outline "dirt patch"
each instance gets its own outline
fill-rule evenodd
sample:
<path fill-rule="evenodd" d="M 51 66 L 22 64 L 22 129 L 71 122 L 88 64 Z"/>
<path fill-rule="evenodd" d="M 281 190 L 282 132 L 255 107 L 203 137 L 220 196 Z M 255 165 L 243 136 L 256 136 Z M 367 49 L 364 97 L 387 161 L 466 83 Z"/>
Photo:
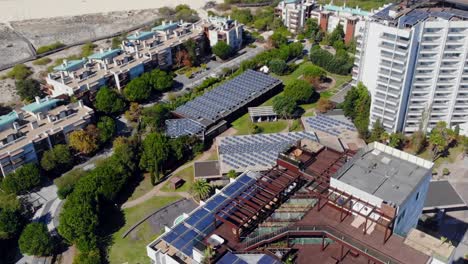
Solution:
<path fill-rule="evenodd" d="M 79 42 L 107 36 L 110 34 L 128 30 L 136 26 L 156 20 L 158 17 L 158 13 L 157 9 L 149 9 L 145 10 L 113 12 L 101 14 L 93 14 L 77 16 L 27 20 L 12 22 L 11 24 L 14 29 L 25 37 L 33 44 L 36 49 L 42 46 L 49 45 L 57 41 L 66 44 L 73 44 Z"/>
<path fill-rule="evenodd" d="M 34 56 L 28 45 L 27 41 L 21 38 L 21 36 L 19 35 L 5 24 L 0 24 L 0 66 L 6 65 Z"/>

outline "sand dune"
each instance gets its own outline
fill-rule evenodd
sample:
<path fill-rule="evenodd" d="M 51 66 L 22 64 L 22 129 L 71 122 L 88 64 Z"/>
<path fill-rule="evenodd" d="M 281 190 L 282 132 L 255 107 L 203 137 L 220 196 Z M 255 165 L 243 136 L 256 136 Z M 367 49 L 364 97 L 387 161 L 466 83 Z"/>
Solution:
<path fill-rule="evenodd" d="M 134 10 L 152 8 L 157 8 L 165 6 L 175 6 L 179 4 L 187 4 L 196 9 L 201 9 L 208 0 L 39 0 L 0 0 L 0 22 L 14 21 L 32 19 L 57 17 L 62 16 L 74 16 L 78 15 L 96 13 L 117 11 Z"/>

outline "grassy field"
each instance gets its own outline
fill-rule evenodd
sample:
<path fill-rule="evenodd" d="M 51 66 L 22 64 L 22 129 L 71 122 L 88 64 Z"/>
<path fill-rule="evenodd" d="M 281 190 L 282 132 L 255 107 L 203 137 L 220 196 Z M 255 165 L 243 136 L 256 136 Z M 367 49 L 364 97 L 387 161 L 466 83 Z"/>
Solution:
<path fill-rule="evenodd" d="M 333 3 L 334 5 L 341 6 L 342 6 L 345 2 L 347 7 L 356 7 L 358 6 L 363 9 L 369 11 L 373 9 L 377 9 L 385 4 L 395 2 L 394 0 L 334 0 Z M 331 2 L 328 0 L 318 0 L 317 2 L 323 5 L 328 4 Z"/>
<path fill-rule="evenodd" d="M 335 85 L 328 90 L 320 93 L 320 97 L 327 98 L 332 97 L 343 84 L 351 80 L 351 76 L 346 76 L 334 74 L 327 72 L 327 75 L 335 80 Z M 247 113 L 241 117 L 233 122 L 232 125 L 237 131 L 236 135 L 243 135 L 252 134 L 251 130 L 253 125 Z M 262 133 L 276 133 L 285 130 L 287 127 L 287 121 L 283 120 L 280 120 L 276 122 L 265 122 L 255 124 L 262 129 Z M 272 75 L 277 78 L 281 79 L 286 86 L 293 81 L 299 78 L 303 73 L 305 67 L 312 64 L 311 62 L 305 62 L 298 67 L 295 71 L 288 75 L 280 76 L 273 74 Z M 280 93 L 272 97 L 263 103 L 262 106 L 272 106 L 274 98 L 283 94 L 281 91 Z M 316 102 L 312 103 L 300 105 L 305 111 L 316 107 Z M 310 112 L 305 114 L 306 117 L 314 114 Z"/>
<path fill-rule="evenodd" d="M 145 173 L 142 180 L 135 189 L 132 194 L 129 198 L 128 201 L 133 200 L 143 195 L 149 191 L 154 187 L 151 183 L 151 178 L 149 173 Z"/>
<path fill-rule="evenodd" d="M 449 152 L 447 156 L 443 157 L 439 157 L 438 159 L 434 161 L 434 168 L 439 168 L 442 164 L 449 163 L 453 163 L 455 162 L 457 157 L 462 153 L 463 149 L 463 146 L 464 145 L 460 144 L 455 147 L 449 149 L 448 152 Z M 432 160 L 432 154 L 429 148 L 426 148 L 422 153 L 418 155 L 420 157 L 427 160 Z"/>
<path fill-rule="evenodd" d="M 254 124 L 252 123 L 248 114 L 243 115 L 243 116 L 236 120 L 232 123 L 232 127 L 236 129 L 237 131 L 236 135 L 245 135 L 252 134 L 252 127 Z M 272 122 L 267 122 L 255 123 L 256 125 L 262 129 L 262 133 L 276 133 L 285 130 L 287 127 L 287 121 L 285 120 L 278 120 L 280 121 Z"/>
<path fill-rule="evenodd" d="M 182 179 L 184 179 L 185 183 L 180 187 L 174 191 L 170 186 L 170 182 L 167 182 L 161 189 L 161 191 L 166 192 L 189 192 L 194 181 L 194 170 L 193 166 L 188 166 L 188 167 L 180 171 L 176 174 L 173 176 L 176 176 Z"/>
<path fill-rule="evenodd" d="M 135 207 L 124 209 L 125 225 L 113 234 L 113 243 L 109 250 L 109 262 L 112 264 L 130 263 L 134 264 L 138 264 L 148 263 L 148 258 L 146 255 L 146 245 L 162 233 L 161 231 L 156 232 L 152 230 L 150 224 L 146 222 L 137 227 L 137 238 L 133 238 L 129 236 L 122 238 L 122 234 L 130 228 L 134 224 L 153 211 L 177 200 L 182 197 L 175 195 L 172 197 L 155 197 Z"/>

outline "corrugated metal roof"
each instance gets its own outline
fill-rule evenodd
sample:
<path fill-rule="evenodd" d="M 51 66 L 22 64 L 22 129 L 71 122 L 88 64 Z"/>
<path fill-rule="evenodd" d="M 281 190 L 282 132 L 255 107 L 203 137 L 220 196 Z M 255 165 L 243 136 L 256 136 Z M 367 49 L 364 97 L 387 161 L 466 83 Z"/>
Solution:
<path fill-rule="evenodd" d="M 37 102 L 32 103 L 25 106 L 21 108 L 21 109 L 25 111 L 34 113 L 39 112 L 49 107 L 55 106 L 61 100 L 57 99 L 50 99 L 46 97 L 39 100 L 39 103 Z"/>
<path fill-rule="evenodd" d="M 113 49 L 101 52 L 100 52 L 93 54 L 88 57 L 90 59 L 94 59 L 103 60 L 108 58 L 112 58 L 118 55 L 122 50 L 120 49 Z"/>
<path fill-rule="evenodd" d="M 72 71 L 76 70 L 81 67 L 85 64 L 87 60 L 86 59 L 82 59 L 80 60 L 75 60 L 67 61 L 67 62 L 55 67 L 54 68 L 55 71 Z"/>
<path fill-rule="evenodd" d="M 19 118 L 17 112 L 15 111 L 13 111 L 5 115 L 0 116 L 0 126 L 2 126 L 13 123 L 15 121 Z"/>
<path fill-rule="evenodd" d="M 145 40 L 151 38 L 152 36 L 153 38 L 154 32 L 147 31 L 145 32 L 141 32 L 130 35 L 126 38 L 129 40 Z"/>

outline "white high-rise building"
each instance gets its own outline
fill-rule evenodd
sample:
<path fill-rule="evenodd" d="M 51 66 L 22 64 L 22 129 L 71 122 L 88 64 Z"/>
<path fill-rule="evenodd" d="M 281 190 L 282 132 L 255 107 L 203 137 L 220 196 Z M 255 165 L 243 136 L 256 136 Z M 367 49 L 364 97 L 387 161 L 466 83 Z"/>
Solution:
<path fill-rule="evenodd" d="M 353 75 L 354 83 L 361 82 L 367 86 L 372 97 L 370 120 L 370 127 L 377 120 L 381 121 L 388 132 L 396 132 L 413 133 L 419 129 L 430 130 L 438 121 L 444 121 L 451 126 L 468 122 L 468 64 L 467 60 L 468 46 L 468 4 L 452 4 L 451 1 L 421 2 L 409 7 L 406 2 L 389 6 L 376 14 L 368 21 L 358 22 L 366 24 L 358 31 L 358 44 Z"/>

